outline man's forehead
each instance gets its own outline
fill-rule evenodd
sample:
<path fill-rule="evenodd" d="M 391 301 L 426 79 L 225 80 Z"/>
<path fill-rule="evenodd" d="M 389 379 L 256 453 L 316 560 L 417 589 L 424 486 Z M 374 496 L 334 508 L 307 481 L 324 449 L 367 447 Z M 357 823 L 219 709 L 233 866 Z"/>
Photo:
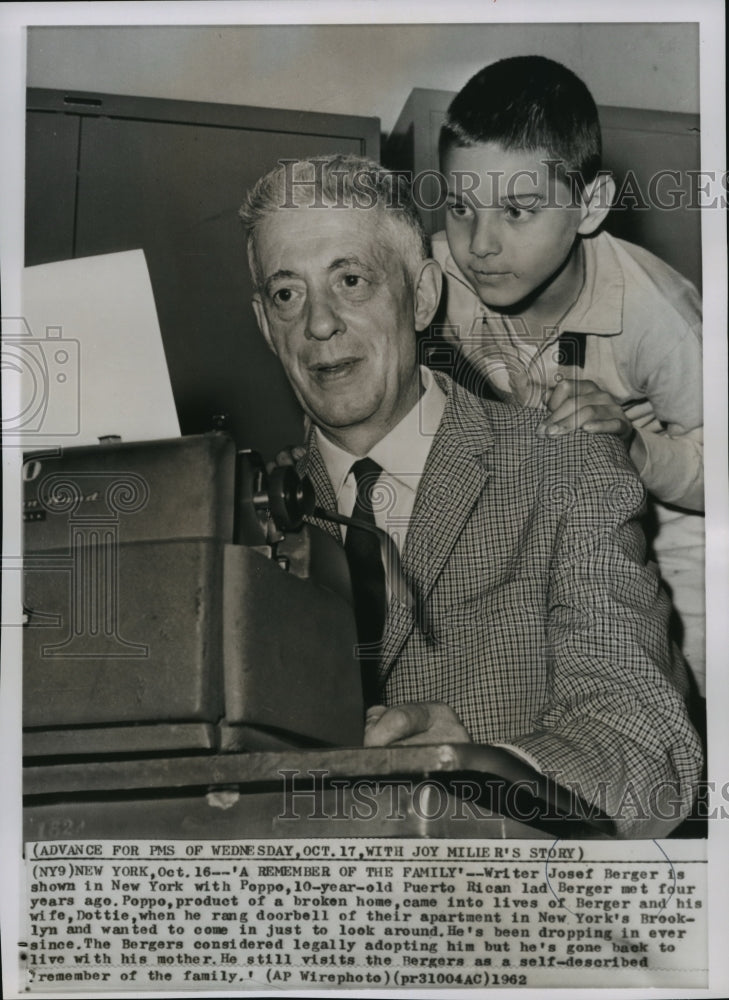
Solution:
<path fill-rule="evenodd" d="M 255 245 L 258 258 L 279 258 L 284 257 L 306 259 L 315 253 L 319 262 L 326 258 L 328 262 L 366 257 L 379 260 L 384 250 L 382 238 L 380 213 L 372 210 L 348 208 L 339 210 L 331 207 L 306 207 L 277 208 L 262 220 L 256 230 Z"/>
<path fill-rule="evenodd" d="M 275 208 L 262 219 L 260 226 L 271 224 L 280 226 L 291 225 L 315 226 L 332 230 L 338 230 L 369 228 L 376 224 L 381 212 L 378 206 L 370 207 L 364 206 L 360 207 L 348 205 L 314 204 L 306 202 L 302 204 L 281 205 Z"/>

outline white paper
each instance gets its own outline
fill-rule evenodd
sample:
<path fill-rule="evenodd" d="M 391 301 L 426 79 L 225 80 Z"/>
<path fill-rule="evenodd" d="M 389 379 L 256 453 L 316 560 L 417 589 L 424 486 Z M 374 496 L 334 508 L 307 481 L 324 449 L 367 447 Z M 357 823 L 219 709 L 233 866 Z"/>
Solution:
<path fill-rule="evenodd" d="M 146 260 L 142 249 L 124 252 L 63 261 L 26 268 L 23 279 L 23 319 L 4 318 L 5 341 L 4 358 L 15 357 L 20 370 L 21 404 L 14 428 L 4 426 L 4 431 L 16 431 L 20 441 L 31 447 L 88 445 L 97 443 L 101 436 L 116 435 L 129 442 L 180 436 L 180 432 Z"/>

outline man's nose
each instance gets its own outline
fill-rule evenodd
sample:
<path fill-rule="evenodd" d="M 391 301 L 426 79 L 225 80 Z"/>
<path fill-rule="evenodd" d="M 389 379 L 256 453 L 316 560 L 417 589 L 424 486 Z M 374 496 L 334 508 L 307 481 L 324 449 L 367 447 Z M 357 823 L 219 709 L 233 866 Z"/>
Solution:
<path fill-rule="evenodd" d="M 500 253 L 502 249 L 499 227 L 499 221 L 498 212 L 490 212 L 485 210 L 476 215 L 471 232 L 470 250 L 475 256 L 483 257 Z"/>
<path fill-rule="evenodd" d="M 325 292 L 315 292 L 310 294 L 307 321 L 306 336 L 312 339 L 327 340 L 336 334 L 344 332 L 346 325 L 340 316 L 330 296 Z"/>

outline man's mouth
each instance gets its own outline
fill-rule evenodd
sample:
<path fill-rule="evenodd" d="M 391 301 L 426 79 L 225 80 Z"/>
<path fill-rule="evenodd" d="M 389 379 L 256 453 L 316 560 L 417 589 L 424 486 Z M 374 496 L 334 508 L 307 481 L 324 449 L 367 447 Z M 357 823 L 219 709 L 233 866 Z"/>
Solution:
<path fill-rule="evenodd" d="M 309 371 L 313 378 L 321 382 L 327 382 L 336 380 L 341 378 L 345 378 L 351 374 L 362 359 L 357 357 L 347 357 L 339 359 L 325 362 L 317 362 L 308 366 Z"/>

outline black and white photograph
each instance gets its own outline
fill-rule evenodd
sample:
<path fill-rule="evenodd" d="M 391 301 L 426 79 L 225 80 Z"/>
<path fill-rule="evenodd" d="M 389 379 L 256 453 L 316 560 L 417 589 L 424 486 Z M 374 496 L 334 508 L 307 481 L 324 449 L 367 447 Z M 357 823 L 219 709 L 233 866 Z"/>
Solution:
<path fill-rule="evenodd" d="M 1 13 L 3 130 L 7 140 L 2 179 L 3 577 L 2 602 L 2 995 L 370 995 L 609 988 L 636 996 L 724 996 L 729 980 L 724 934 L 729 798 L 725 671 L 727 584 L 727 292 L 724 8 L 719 3 L 545 4 L 506 0 L 493 4 L 355 5 L 348 13 L 325 3 L 12 4 Z"/>

